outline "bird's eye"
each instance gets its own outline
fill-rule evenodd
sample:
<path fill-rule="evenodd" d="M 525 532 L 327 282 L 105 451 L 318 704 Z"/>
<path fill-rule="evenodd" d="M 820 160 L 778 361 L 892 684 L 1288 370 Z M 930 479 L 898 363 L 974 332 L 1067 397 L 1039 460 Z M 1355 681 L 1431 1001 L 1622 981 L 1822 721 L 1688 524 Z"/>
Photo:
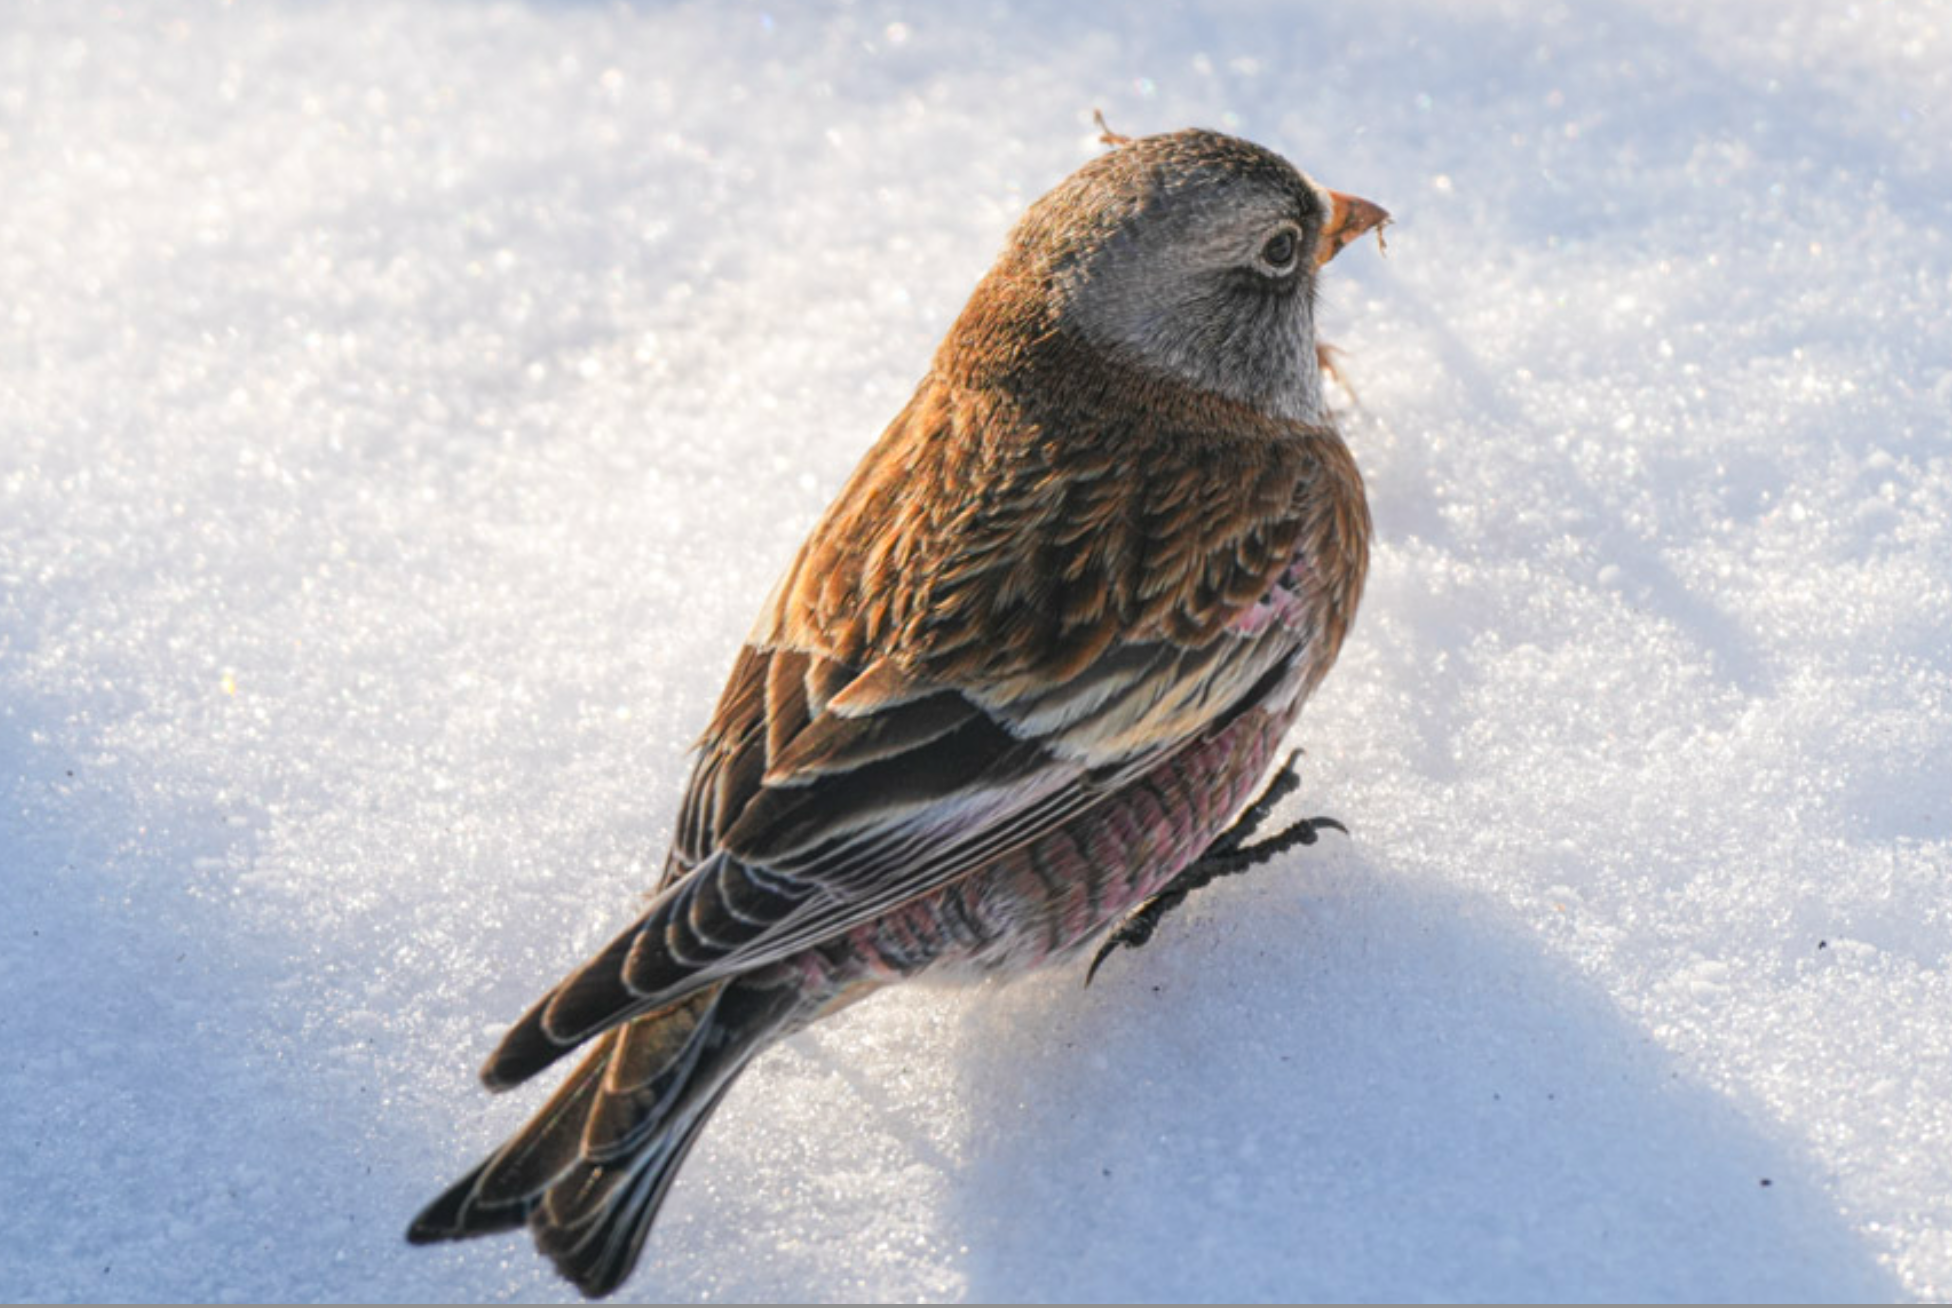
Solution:
<path fill-rule="evenodd" d="M 1294 262 L 1298 249 L 1298 238 L 1293 228 L 1284 228 L 1266 241 L 1260 252 L 1261 259 L 1269 271 L 1280 273 L 1287 272 Z"/>

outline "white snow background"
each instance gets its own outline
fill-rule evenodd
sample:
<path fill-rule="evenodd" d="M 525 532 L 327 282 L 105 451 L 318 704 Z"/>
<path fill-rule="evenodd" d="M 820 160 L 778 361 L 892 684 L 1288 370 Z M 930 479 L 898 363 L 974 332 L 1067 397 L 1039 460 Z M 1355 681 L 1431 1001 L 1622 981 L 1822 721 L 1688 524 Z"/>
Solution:
<path fill-rule="evenodd" d="M 1144 950 L 1002 986 L 894 991 L 776 1049 L 739 1085 L 691 1158 L 626 1296 L 686 1299 L 1906 1299 L 1952 1295 L 1952 10 L 1942 3 L 1238 4 L 1091 11 L 1065 0 L 970 5 L 9 3 L 0 37 L 0 1297 L 35 1299 L 554 1299 L 567 1291 L 520 1236 L 429 1250 L 402 1242 L 409 1216 L 541 1103 L 542 1087 L 491 1099 L 473 1078 L 502 1025 L 630 917 L 661 859 L 690 744 L 771 579 L 906 393 L 1022 207 L 1093 153 L 1092 107 L 1128 134 L 1204 125 L 1237 131 L 1396 213 L 1386 258 L 1363 242 L 1328 269 L 1325 334 L 1346 352 L 1345 426 L 1368 477 L 1379 547 L 1356 634 L 1295 736 L 1308 751 L 1297 814 L 1333 813 L 1354 832 L 1199 894 Z"/>

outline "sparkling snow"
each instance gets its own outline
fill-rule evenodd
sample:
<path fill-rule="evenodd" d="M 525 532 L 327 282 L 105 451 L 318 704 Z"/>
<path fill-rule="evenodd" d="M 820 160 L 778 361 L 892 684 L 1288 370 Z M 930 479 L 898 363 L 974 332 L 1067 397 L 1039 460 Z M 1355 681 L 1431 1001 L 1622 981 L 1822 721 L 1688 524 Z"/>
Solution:
<path fill-rule="evenodd" d="M 0 973 L 0 1298 L 205 1300 L 563 1298 L 566 1290 L 520 1237 L 419 1251 L 401 1239 L 411 1213 L 540 1103 L 537 1089 L 490 1099 L 472 1077 L 503 1023 L 627 918 L 660 861 L 690 742 L 772 577 L 907 390 L 1017 213 L 1093 151 L 1092 108 L 1129 134 L 1200 124 L 1238 131 L 1396 212 L 1387 259 L 1359 244 L 1329 270 L 1326 321 L 1360 403 L 1342 398 L 1380 528 L 1372 587 L 1350 646 L 1295 736 L 1308 749 L 1300 813 L 1334 813 L 1355 833 L 1201 894 L 1142 951 L 1001 987 L 890 993 L 776 1050 L 739 1086 L 691 1159 L 627 1298 L 1907 1299 L 1952 1296 L 1952 14 L 1946 3 L 1218 4 L 1156 14 L 1038 0 L 972 6 L 184 3 L 12 2 L 0 24 Z"/>

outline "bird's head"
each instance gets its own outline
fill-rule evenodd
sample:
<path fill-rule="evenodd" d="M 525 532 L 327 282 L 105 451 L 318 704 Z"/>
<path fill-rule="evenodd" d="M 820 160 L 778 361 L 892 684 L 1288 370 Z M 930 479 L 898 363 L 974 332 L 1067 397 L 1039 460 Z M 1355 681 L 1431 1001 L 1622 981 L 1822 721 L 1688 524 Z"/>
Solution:
<path fill-rule="evenodd" d="M 1252 143 L 1202 129 L 1134 139 L 1108 137 L 1114 147 L 1081 168 L 1035 203 L 1016 227 L 999 268 L 1020 291 L 1034 289 L 1046 324 L 1075 335 L 1128 366 L 1184 382 L 1283 418 L 1316 422 L 1324 412 L 1314 329 L 1316 274 L 1344 245 L 1389 219 L 1375 204 L 1325 189 L 1278 155 Z"/>

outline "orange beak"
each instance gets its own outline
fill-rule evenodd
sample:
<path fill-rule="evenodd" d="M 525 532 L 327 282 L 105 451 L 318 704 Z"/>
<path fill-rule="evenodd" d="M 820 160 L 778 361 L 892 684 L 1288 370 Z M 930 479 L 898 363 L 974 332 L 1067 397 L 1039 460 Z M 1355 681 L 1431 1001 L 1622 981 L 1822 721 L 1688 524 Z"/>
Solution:
<path fill-rule="evenodd" d="M 1390 216 L 1384 209 L 1368 200 L 1328 190 L 1332 208 L 1329 221 L 1321 234 L 1315 261 L 1318 267 L 1327 263 L 1344 247 L 1366 232 L 1376 230 L 1380 249 L 1384 248 L 1380 229 L 1391 221 Z"/>

